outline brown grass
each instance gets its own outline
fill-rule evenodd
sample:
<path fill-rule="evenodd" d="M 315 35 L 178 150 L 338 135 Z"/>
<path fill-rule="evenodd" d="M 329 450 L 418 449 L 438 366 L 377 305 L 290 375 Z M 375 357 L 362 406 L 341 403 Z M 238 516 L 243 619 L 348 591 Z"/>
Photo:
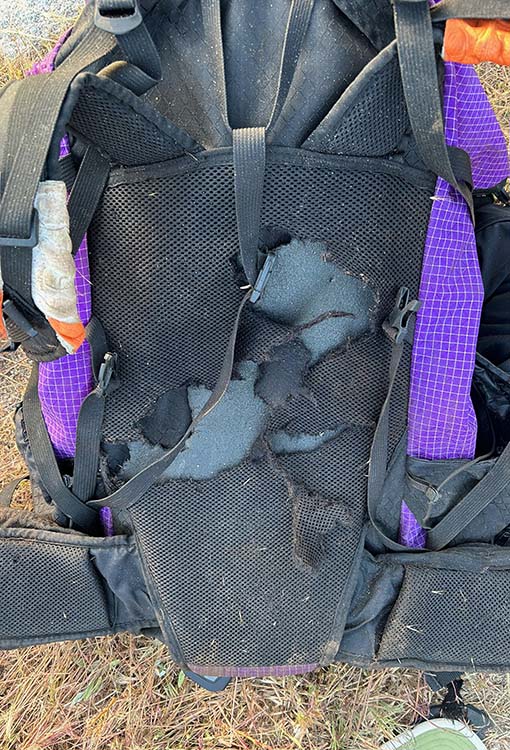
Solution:
<path fill-rule="evenodd" d="M 187 681 L 169 659 L 166 649 L 155 641 L 127 636 L 53 645 L 0 653 L 0 749 L 5 750 L 208 750 L 233 747 L 240 750 L 375 750 L 379 744 L 427 714 L 430 695 L 419 672 L 387 670 L 373 674 L 345 666 L 333 666 L 306 677 L 234 681 L 223 694 L 211 695 Z M 0 355 L 0 484 L 25 471 L 15 447 L 11 416 L 23 390 L 30 366 L 22 354 Z M 496 726 L 487 742 L 488 750 L 510 750 L 510 677 L 499 675 L 471 675 L 467 682 L 467 697 L 490 712 Z M 510 71 L 483 65 L 482 77 L 505 128 L 510 118 Z M 21 75 L 33 54 L 26 52 L 14 61 L 0 58 L 0 83 Z M 51 41 L 34 42 L 33 52 L 39 54 L 51 45 Z M 27 486 L 18 493 L 21 504 L 30 501 Z"/>

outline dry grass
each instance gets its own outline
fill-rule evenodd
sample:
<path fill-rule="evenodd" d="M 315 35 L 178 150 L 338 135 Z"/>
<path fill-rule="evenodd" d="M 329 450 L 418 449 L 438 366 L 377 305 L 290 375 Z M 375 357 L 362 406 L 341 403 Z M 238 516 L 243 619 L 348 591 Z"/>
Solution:
<path fill-rule="evenodd" d="M 419 673 L 410 671 L 369 673 L 345 666 L 335 666 L 306 677 L 236 681 L 221 695 L 211 695 L 188 682 L 169 660 L 167 652 L 158 642 L 127 636 L 40 647 L 0 653 L 0 749 L 7 750 L 211 750 L 218 747 L 246 750 L 373 750 L 400 730 L 426 715 L 430 696 Z M 12 418 L 15 405 L 21 398 L 29 367 L 22 354 L 0 355 L 0 484 L 25 470 L 15 448 Z M 490 712 L 496 728 L 487 742 L 488 750 L 510 750 L 510 683 L 507 675 L 472 676 L 467 681 L 467 697 Z M 481 73 L 499 116 L 506 125 L 510 117 L 510 71 L 485 65 Z M 0 59 L 0 83 L 19 75 L 33 57 L 51 46 L 52 40 L 33 40 L 33 49 L 14 60 Z M 28 488 L 20 490 L 20 502 L 28 502 Z"/>

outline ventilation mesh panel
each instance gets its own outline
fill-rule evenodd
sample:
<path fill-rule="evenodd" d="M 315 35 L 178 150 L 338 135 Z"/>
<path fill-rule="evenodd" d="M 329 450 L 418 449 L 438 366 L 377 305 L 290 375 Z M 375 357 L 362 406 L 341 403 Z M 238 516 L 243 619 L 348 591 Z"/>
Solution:
<path fill-rule="evenodd" d="M 12 639 L 28 639 L 42 635 L 46 641 L 83 632 L 105 631 L 110 628 L 102 588 L 90 561 L 88 548 L 61 544 L 57 542 L 47 543 L 30 539 L 12 539 L 2 538 L 0 546 L 0 582 L 2 593 L 2 607 L 0 621 L 0 642 Z"/>
<path fill-rule="evenodd" d="M 255 465 L 238 467 L 222 475 L 221 481 L 211 480 L 199 483 L 173 482 L 158 486 L 149 491 L 133 511 L 134 520 L 154 582 L 187 661 L 204 667 L 303 664 L 318 663 L 328 645 L 336 607 L 341 597 L 359 540 L 359 525 L 363 508 L 358 508 L 349 528 L 340 526 L 326 537 L 325 546 L 319 570 L 300 567 L 293 557 L 292 509 L 286 484 L 278 473 L 263 461 Z"/>
<path fill-rule="evenodd" d="M 304 145 L 308 148 L 328 153 L 379 156 L 395 152 L 409 127 L 409 121 L 404 97 L 398 59 L 396 55 L 383 67 L 376 70 L 367 78 L 366 84 L 351 106 L 342 106 L 342 99 Z"/>
<path fill-rule="evenodd" d="M 406 571 L 404 582 L 398 601 L 389 619 L 378 656 L 380 660 L 415 659 L 431 664 L 472 664 L 473 669 L 507 666 L 510 647 L 510 571 L 485 569 L 481 571 L 446 570 L 409 566 Z"/>

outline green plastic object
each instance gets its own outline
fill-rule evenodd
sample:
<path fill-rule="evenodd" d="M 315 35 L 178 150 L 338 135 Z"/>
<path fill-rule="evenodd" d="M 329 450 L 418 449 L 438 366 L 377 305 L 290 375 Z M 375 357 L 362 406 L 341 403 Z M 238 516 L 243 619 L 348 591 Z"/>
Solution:
<path fill-rule="evenodd" d="M 465 725 L 459 722 L 445 719 L 435 719 L 420 724 L 382 746 L 381 750 L 488 750 L 482 741 Z"/>

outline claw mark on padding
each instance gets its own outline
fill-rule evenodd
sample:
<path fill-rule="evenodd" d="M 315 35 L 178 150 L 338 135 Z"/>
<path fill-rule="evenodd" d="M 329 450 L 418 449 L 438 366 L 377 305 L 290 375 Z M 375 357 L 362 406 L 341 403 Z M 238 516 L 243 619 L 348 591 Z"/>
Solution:
<path fill-rule="evenodd" d="M 347 429 L 350 429 L 350 425 L 343 424 L 335 429 L 325 430 L 317 434 L 313 434 L 299 433 L 291 434 L 285 431 L 279 431 L 272 434 L 267 437 L 268 443 L 272 451 L 276 455 L 284 455 L 296 453 L 310 452 L 316 450 L 337 437 Z"/>

